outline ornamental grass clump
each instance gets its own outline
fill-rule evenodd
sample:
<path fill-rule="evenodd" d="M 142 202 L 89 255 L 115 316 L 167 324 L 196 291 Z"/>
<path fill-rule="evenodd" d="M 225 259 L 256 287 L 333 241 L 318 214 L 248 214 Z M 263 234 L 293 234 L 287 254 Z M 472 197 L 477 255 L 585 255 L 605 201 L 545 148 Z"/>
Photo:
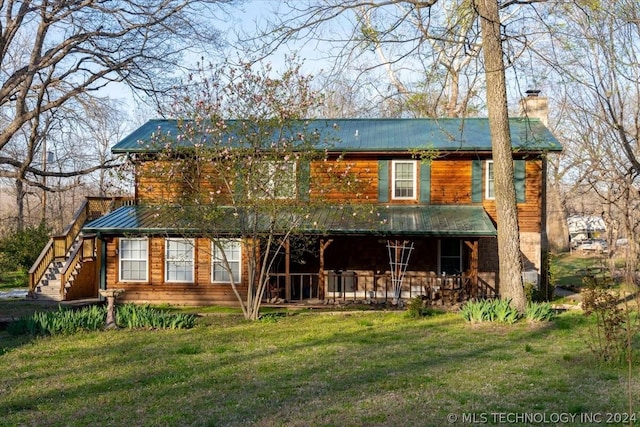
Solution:
<path fill-rule="evenodd" d="M 495 313 L 492 300 L 482 299 L 478 300 L 471 300 L 464 303 L 460 309 L 462 317 L 467 321 L 475 323 L 482 322 L 489 322 L 495 320 Z"/>
<path fill-rule="evenodd" d="M 550 302 L 529 302 L 526 307 L 525 312 L 525 319 L 531 322 L 540 322 L 551 321 L 555 317 L 555 313 Z"/>
<path fill-rule="evenodd" d="M 511 300 L 496 299 L 492 301 L 491 307 L 495 315 L 494 317 L 496 321 L 503 323 L 512 324 L 516 322 L 520 318 L 520 314 L 517 309 L 513 308 L 511 305 Z"/>
<path fill-rule="evenodd" d="M 116 307 L 116 325 L 132 329 L 139 329 L 143 328 L 152 329 L 187 329 L 192 328 L 195 324 L 196 317 L 192 314 L 178 313 L 171 313 L 151 307 L 148 305 L 138 305 L 131 303 L 127 303 Z"/>
<path fill-rule="evenodd" d="M 67 335 L 76 333 L 82 330 L 98 330 L 104 327 L 106 316 L 106 308 L 99 306 L 92 306 L 81 309 L 70 309 L 59 306 L 57 311 L 40 312 L 36 312 L 11 323 L 8 327 L 8 332 L 13 335 L 23 335 L 28 334 L 33 336 L 54 335 Z"/>
<path fill-rule="evenodd" d="M 60 307 L 56 311 L 44 312 L 36 312 L 31 315 L 22 318 L 9 324 L 7 329 L 10 334 L 15 336 L 20 335 L 41 336 L 46 335 L 67 335 L 76 333 L 80 331 L 92 331 L 101 330 L 105 328 L 107 310 L 106 306 L 93 305 L 79 309 L 72 309 Z M 135 329 L 187 329 L 195 326 L 196 317 L 192 314 L 178 313 L 170 313 L 144 305 L 142 306 L 129 303 L 116 307 L 116 324 L 120 327 Z"/>

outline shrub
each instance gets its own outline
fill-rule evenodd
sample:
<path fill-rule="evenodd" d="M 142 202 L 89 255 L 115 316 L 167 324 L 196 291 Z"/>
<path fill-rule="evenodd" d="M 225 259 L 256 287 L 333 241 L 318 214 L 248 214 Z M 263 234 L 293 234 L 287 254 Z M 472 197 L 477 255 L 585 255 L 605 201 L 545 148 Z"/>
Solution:
<path fill-rule="evenodd" d="M 45 246 L 49 239 L 50 229 L 43 223 L 35 227 L 28 227 L 23 230 L 11 234 L 4 238 L 0 239 L 0 270 L 7 271 L 28 270 L 39 256 L 39 251 Z"/>
<path fill-rule="evenodd" d="M 425 302 L 420 295 L 409 300 L 407 307 L 406 316 L 410 318 L 417 319 L 422 317 L 426 317 L 435 315 L 440 313 L 439 311 L 429 307 L 425 306 Z"/>

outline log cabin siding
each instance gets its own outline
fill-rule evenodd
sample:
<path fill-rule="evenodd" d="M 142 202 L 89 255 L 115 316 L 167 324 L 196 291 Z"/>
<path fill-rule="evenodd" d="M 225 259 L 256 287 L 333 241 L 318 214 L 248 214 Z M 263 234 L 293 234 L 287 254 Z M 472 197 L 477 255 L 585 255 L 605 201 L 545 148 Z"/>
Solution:
<path fill-rule="evenodd" d="M 237 299 L 230 284 L 212 283 L 211 278 L 211 243 L 209 239 L 203 238 L 195 239 L 194 268 L 194 283 L 174 283 L 165 281 L 165 237 L 148 237 L 148 282 L 125 282 L 119 281 L 119 258 L 118 254 L 119 238 L 115 238 L 107 240 L 107 289 L 124 289 L 125 293 L 118 299 L 122 301 L 131 301 L 153 303 L 169 303 L 181 305 L 199 305 L 215 303 L 228 304 L 238 304 Z M 237 287 L 241 295 L 246 295 L 247 290 L 246 281 L 248 276 L 246 250 L 243 245 L 242 252 L 242 283 Z"/>
<path fill-rule="evenodd" d="M 329 203 L 378 203 L 379 185 L 386 185 L 390 195 L 390 182 L 380 183 L 378 179 L 379 160 L 367 158 L 363 159 L 318 161 L 310 163 L 309 174 L 309 192 L 312 199 L 325 201 Z M 461 158 L 459 159 L 438 159 L 431 161 L 430 168 L 417 167 L 417 194 L 430 194 L 428 202 L 417 197 L 413 200 L 391 200 L 385 203 L 404 204 L 429 203 L 436 204 L 472 204 L 472 159 Z M 139 203 L 179 202 L 186 188 L 180 183 L 185 180 L 158 172 L 167 169 L 156 162 L 143 162 L 139 167 L 140 172 L 136 177 L 136 196 Z M 539 232 L 541 228 L 542 168 L 542 159 L 525 161 L 525 202 L 518 204 L 519 220 L 521 231 L 530 232 Z M 216 170 L 203 168 L 197 173 L 201 182 L 196 187 L 204 199 L 214 197 L 223 204 L 228 193 L 221 179 L 215 180 Z M 482 161 L 482 203 L 490 217 L 497 223 L 495 201 L 485 199 L 485 178 L 487 161 Z M 425 192 L 419 186 L 425 182 L 430 184 L 430 192 Z M 430 177 L 421 177 L 420 173 L 430 173 Z M 154 280 L 162 279 L 156 276 Z"/>
<path fill-rule="evenodd" d="M 378 194 L 378 161 L 374 160 L 360 160 L 344 161 L 332 160 L 311 162 L 310 169 L 310 190 L 311 198 L 315 200 L 325 200 L 330 203 L 355 202 L 377 202 Z"/>
<path fill-rule="evenodd" d="M 196 169 L 188 169 L 188 173 L 182 168 L 172 168 L 167 161 L 147 161 L 138 164 L 135 180 L 136 198 L 138 202 L 143 204 L 168 203 L 178 203 L 186 196 L 191 195 L 194 191 L 198 191 L 203 201 L 215 200 L 224 200 L 230 193 L 225 181 L 211 165 L 205 165 Z"/>
<path fill-rule="evenodd" d="M 436 204 L 471 204 L 471 193 L 472 165 L 471 160 L 435 160 L 431 162 L 431 203 Z"/>
<path fill-rule="evenodd" d="M 521 232 L 541 232 L 541 221 L 542 209 L 541 205 L 542 199 L 542 160 L 527 160 L 525 164 L 525 203 L 517 203 L 519 228 Z M 497 223 L 496 205 L 494 200 L 488 200 L 483 198 L 483 206 L 493 221 Z M 484 175 L 486 172 L 486 162 L 483 162 L 483 195 L 485 182 Z"/>

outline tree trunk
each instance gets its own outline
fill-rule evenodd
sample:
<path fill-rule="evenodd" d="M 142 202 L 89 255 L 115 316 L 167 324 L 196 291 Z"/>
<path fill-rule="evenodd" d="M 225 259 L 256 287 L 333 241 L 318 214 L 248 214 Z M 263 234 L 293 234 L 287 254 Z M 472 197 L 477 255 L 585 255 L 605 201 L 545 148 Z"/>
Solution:
<path fill-rule="evenodd" d="M 497 0 L 474 0 L 475 7 L 480 16 L 483 54 L 485 65 L 487 92 L 487 104 L 492 146 L 495 197 L 497 216 L 499 271 L 499 289 L 502 298 L 511 300 L 511 305 L 519 311 L 524 311 L 526 303 L 522 281 L 522 264 L 520 250 L 518 219 L 514 181 L 513 163 L 508 114 L 505 74 L 500 29 L 500 18 Z"/>
<path fill-rule="evenodd" d="M 20 179 L 16 179 L 15 183 L 16 193 L 15 198 L 16 196 L 16 231 L 20 232 L 24 230 L 25 223 L 24 204 L 25 195 L 24 188 L 24 182 Z"/>

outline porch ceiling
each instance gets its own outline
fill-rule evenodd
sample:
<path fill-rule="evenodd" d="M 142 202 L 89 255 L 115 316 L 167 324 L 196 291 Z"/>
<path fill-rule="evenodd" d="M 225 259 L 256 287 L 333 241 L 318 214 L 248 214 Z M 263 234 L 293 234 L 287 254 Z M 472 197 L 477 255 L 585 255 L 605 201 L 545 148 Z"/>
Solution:
<path fill-rule="evenodd" d="M 382 235 L 471 237 L 476 236 L 497 236 L 496 228 L 482 206 L 433 205 L 399 206 L 363 205 L 359 206 L 324 206 L 315 208 L 309 212 L 280 211 L 275 227 L 284 231 L 289 228 L 292 221 L 299 221 L 301 230 L 306 234 L 329 235 Z M 189 234 L 196 235 L 207 229 L 209 233 L 235 235 L 248 228 L 247 223 L 252 218 L 260 217 L 257 228 L 266 230 L 268 222 L 265 215 L 239 215 L 229 208 L 218 208 L 208 209 L 202 206 L 192 208 L 172 206 L 124 206 L 87 224 L 82 230 L 86 233 L 98 233 L 110 235 L 129 234 Z"/>

